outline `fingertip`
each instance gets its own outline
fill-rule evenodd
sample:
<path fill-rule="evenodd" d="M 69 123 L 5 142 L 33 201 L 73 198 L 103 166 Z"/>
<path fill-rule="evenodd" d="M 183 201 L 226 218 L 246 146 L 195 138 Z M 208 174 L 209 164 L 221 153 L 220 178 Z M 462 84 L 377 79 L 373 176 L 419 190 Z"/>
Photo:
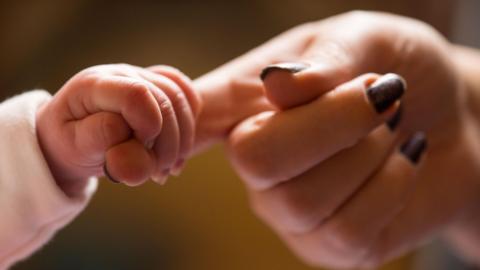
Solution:
<path fill-rule="evenodd" d="M 153 171 L 153 161 L 150 154 L 138 140 L 132 139 L 128 141 L 115 146 L 109 149 L 106 154 L 104 169 L 105 169 L 105 175 L 111 180 L 122 183 L 128 186 L 137 186 L 144 183 L 149 178 Z"/>
<path fill-rule="evenodd" d="M 373 82 L 369 84 L 366 91 L 368 99 L 374 107 L 377 113 L 382 113 L 393 106 L 404 94 L 406 90 L 406 83 L 404 79 L 400 76 L 392 73 L 388 73 L 378 78 Z"/>
<path fill-rule="evenodd" d="M 183 170 L 185 166 L 185 159 L 183 158 L 179 158 L 172 168 L 170 173 L 174 176 L 179 176 Z"/>
<path fill-rule="evenodd" d="M 270 65 L 264 68 L 261 72 L 259 76 L 262 81 L 266 80 L 267 77 L 275 71 L 283 71 L 288 73 L 293 74 L 300 72 L 308 68 L 309 66 L 308 64 L 300 63 L 289 62 L 285 62 L 283 63 L 279 63 Z"/>
<path fill-rule="evenodd" d="M 312 93 L 308 93 L 308 89 L 299 84 L 296 74 L 300 73 L 309 68 L 309 65 L 302 63 L 277 63 L 279 64 L 270 65 L 263 69 L 260 75 L 260 77 L 263 82 L 265 90 L 265 94 L 268 100 L 279 109 L 283 110 L 303 104 L 312 99 Z"/>
<path fill-rule="evenodd" d="M 326 93 L 332 90 L 337 86 L 353 78 L 349 69 L 343 69 L 327 63 L 311 62 L 308 63 L 303 62 L 299 63 L 281 63 L 269 66 L 264 69 L 260 75 L 264 84 L 266 95 L 270 102 L 282 110 L 283 110 L 309 103 Z"/>
<path fill-rule="evenodd" d="M 153 182 L 157 183 L 157 184 L 162 186 L 165 185 L 170 175 L 170 169 L 165 169 L 160 173 L 158 173 L 154 175 L 153 174 L 151 178 Z"/>

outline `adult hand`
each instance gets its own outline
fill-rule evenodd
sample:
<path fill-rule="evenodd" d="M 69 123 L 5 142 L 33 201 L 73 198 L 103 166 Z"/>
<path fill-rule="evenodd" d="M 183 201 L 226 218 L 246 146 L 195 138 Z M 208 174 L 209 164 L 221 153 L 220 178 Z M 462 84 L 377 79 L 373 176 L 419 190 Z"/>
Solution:
<path fill-rule="evenodd" d="M 229 135 L 229 153 L 235 167 L 247 184 L 254 210 L 300 256 L 313 265 L 347 268 L 376 266 L 400 255 L 465 221 L 479 205 L 480 187 L 477 178 L 480 173 L 477 121 L 471 112 L 472 102 L 467 102 L 472 95 L 455 64 L 453 47 L 432 28 L 419 21 L 386 14 L 366 12 L 352 12 L 325 20 L 300 26 L 280 36 L 196 82 L 201 85 L 213 78 L 229 78 L 224 85 L 234 93 L 253 93 L 250 104 L 263 104 L 252 110 L 243 110 L 243 117 L 259 112 L 241 123 Z M 399 107 L 398 95 L 390 95 L 380 110 L 375 99 L 365 93 L 393 84 L 398 88 L 398 77 L 391 75 L 382 78 L 369 72 L 381 74 L 393 72 L 402 76 L 409 85 Z M 291 63 L 271 66 L 263 71 L 263 84 L 257 76 L 265 66 L 283 62 Z M 263 90 L 277 109 L 267 104 L 261 94 Z M 421 157 L 426 144 L 424 134 L 428 140 L 428 151 Z M 381 124 L 390 119 L 390 129 Z"/>

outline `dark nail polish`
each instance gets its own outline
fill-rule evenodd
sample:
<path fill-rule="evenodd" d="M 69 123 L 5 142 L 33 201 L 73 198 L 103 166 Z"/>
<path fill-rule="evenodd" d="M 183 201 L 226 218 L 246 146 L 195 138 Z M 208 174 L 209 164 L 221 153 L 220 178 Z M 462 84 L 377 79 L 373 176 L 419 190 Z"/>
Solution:
<path fill-rule="evenodd" d="M 393 132 L 398 125 L 401 119 L 403 111 L 403 107 L 404 106 L 400 105 L 395 113 L 386 123 L 388 127 Z"/>
<path fill-rule="evenodd" d="M 382 113 L 395 103 L 398 99 L 399 100 L 404 93 L 406 88 L 406 84 L 403 78 L 398 75 L 390 73 L 381 77 L 374 82 L 367 90 L 367 95 L 372 104 L 374 105 L 375 109 L 378 113 Z"/>
<path fill-rule="evenodd" d="M 427 142 L 425 134 L 422 132 L 417 132 L 414 134 L 401 146 L 400 151 L 403 154 L 414 164 L 417 164 L 421 157 L 427 146 Z"/>
<path fill-rule="evenodd" d="M 275 70 L 287 71 L 293 74 L 300 72 L 305 69 L 309 67 L 307 64 L 299 63 L 280 63 L 276 64 L 270 65 L 263 69 L 260 75 L 261 80 L 265 80 L 268 74 Z"/>
<path fill-rule="evenodd" d="M 104 174 L 108 180 L 109 179 L 112 182 L 118 184 L 121 182 L 119 181 L 118 181 L 110 175 L 110 174 L 107 169 L 106 165 L 106 163 L 103 167 Z"/>

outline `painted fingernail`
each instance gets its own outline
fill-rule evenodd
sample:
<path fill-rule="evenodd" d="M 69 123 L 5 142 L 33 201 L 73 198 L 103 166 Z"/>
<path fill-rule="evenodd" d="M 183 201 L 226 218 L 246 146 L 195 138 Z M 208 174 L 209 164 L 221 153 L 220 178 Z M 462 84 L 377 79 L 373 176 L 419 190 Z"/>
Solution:
<path fill-rule="evenodd" d="M 293 74 L 300 72 L 309 67 L 309 65 L 302 63 L 294 63 L 287 62 L 285 63 L 281 63 L 270 65 L 264 68 L 261 73 L 260 76 L 261 80 L 263 81 L 272 71 L 276 70 L 285 71 L 289 72 Z"/>
<path fill-rule="evenodd" d="M 395 113 L 386 123 L 386 124 L 391 131 L 394 131 L 398 125 L 401 119 L 403 112 L 403 107 L 400 103 L 400 105 Z"/>
<path fill-rule="evenodd" d="M 427 146 L 427 142 L 425 134 L 422 132 L 418 132 L 414 134 L 401 146 L 400 151 L 403 154 L 414 164 L 417 164 L 425 150 Z"/>
<path fill-rule="evenodd" d="M 185 160 L 182 158 L 175 163 L 171 171 L 171 174 L 175 176 L 179 176 L 184 168 L 185 164 Z"/>
<path fill-rule="evenodd" d="M 109 173 L 107 169 L 106 164 L 104 164 L 103 169 L 105 177 L 112 182 L 116 184 L 122 183 L 121 182 L 112 177 L 110 173 Z"/>
<path fill-rule="evenodd" d="M 388 73 L 375 81 L 367 90 L 367 95 L 370 101 L 373 105 L 378 113 L 382 113 L 395 103 L 395 102 L 401 98 L 404 93 L 406 88 L 406 84 L 404 79 L 398 75 L 392 73 Z"/>

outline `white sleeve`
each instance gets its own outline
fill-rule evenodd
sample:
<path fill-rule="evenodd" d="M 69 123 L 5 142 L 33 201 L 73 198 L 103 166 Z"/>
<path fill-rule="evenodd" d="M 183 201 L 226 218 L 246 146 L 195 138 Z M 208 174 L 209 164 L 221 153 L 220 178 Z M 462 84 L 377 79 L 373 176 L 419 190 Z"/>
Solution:
<path fill-rule="evenodd" d="M 73 197 L 67 197 L 57 185 L 44 158 L 37 140 L 35 125 L 35 117 L 37 109 L 52 98 L 48 92 L 36 90 L 14 97 L 0 104 L 0 269 L 6 269 L 16 262 L 30 255 L 48 241 L 57 231 L 63 227 L 82 211 L 95 191 L 97 184 L 97 179 L 91 178 L 85 190 Z"/>

